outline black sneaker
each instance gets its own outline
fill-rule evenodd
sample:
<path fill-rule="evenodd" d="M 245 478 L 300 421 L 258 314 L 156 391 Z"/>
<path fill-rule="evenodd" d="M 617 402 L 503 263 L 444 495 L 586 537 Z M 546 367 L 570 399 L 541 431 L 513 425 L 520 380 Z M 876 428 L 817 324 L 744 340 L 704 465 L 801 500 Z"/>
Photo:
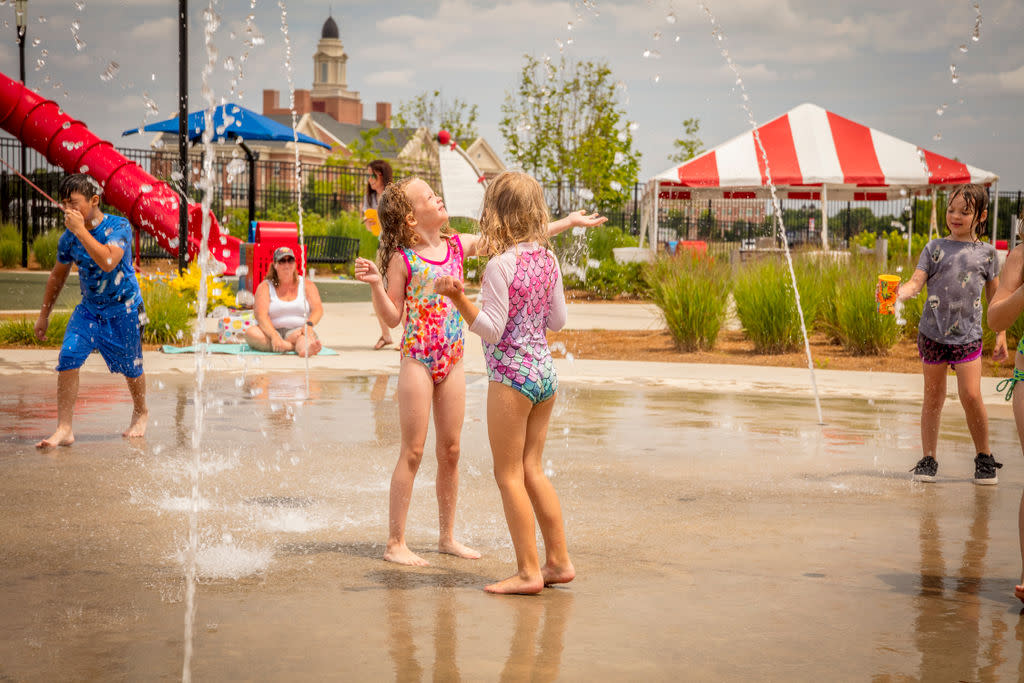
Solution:
<path fill-rule="evenodd" d="M 975 459 L 975 466 L 974 483 L 981 485 L 994 485 L 998 483 L 998 479 L 996 470 L 1004 465 L 995 460 L 992 454 L 978 453 Z"/>
<path fill-rule="evenodd" d="M 924 482 L 931 482 L 935 481 L 938 465 L 936 459 L 931 456 L 926 456 L 921 459 L 911 471 L 913 472 L 913 481 Z"/>

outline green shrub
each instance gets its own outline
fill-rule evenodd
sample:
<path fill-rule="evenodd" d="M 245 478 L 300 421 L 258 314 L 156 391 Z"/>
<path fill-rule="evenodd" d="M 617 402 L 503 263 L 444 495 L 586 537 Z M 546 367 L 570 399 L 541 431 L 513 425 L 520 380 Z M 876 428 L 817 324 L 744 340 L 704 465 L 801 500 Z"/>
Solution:
<path fill-rule="evenodd" d="M 612 299 L 622 295 L 638 297 L 647 297 L 651 293 L 644 275 L 644 264 L 638 262 L 618 263 L 610 259 L 601 262 L 598 266 L 587 268 L 586 273 L 586 278 L 583 284 L 583 288 L 601 298 Z"/>
<path fill-rule="evenodd" d="M 470 282 L 479 283 L 481 279 L 488 260 L 486 257 L 469 257 L 464 259 L 464 280 Z M 563 277 L 563 287 L 567 289 L 570 288 L 565 283 Z"/>
<path fill-rule="evenodd" d="M 20 241 L 10 240 L 5 239 L 0 241 L 0 266 L 7 268 L 15 267 L 20 263 L 21 253 L 21 245 Z"/>
<path fill-rule="evenodd" d="M 803 337 L 788 266 L 785 262 L 777 259 L 766 259 L 748 265 L 737 275 L 733 289 L 737 312 L 747 337 L 754 343 L 756 352 L 772 354 L 788 352 L 797 348 L 802 342 Z M 810 320 L 807 309 L 805 307 L 805 320 Z"/>
<path fill-rule="evenodd" d="M 36 237 L 32 245 L 33 252 L 36 260 L 40 267 L 46 270 L 52 269 L 56 262 L 57 248 L 61 232 L 54 230 L 50 230 Z"/>
<path fill-rule="evenodd" d="M 195 314 L 189 301 L 163 281 L 152 279 L 142 279 L 140 283 L 147 320 L 143 328 L 143 342 L 150 344 L 173 344 L 191 336 L 192 325 L 195 321 Z"/>
<path fill-rule="evenodd" d="M 0 241 L 15 241 L 20 243 L 21 239 L 21 233 L 19 228 L 13 224 L 5 223 L 0 223 Z"/>
<path fill-rule="evenodd" d="M 663 257 L 647 268 L 644 274 L 650 289 L 651 298 L 661 310 L 668 328 L 679 348 L 684 351 L 710 350 L 714 345 L 726 315 L 730 273 L 727 265 L 699 255 L 683 254 L 673 257 Z"/>
<path fill-rule="evenodd" d="M 601 226 L 588 229 L 586 233 L 589 258 L 601 261 L 613 259 L 613 248 L 639 246 L 636 238 L 626 233 L 618 227 L 610 226 Z"/>
<path fill-rule="evenodd" d="M 898 341 L 902 333 L 896 321 L 895 316 L 878 314 L 875 296 L 877 277 L 859 270 L 837 283 L 835 294 L 836 321 L 838 326 L 836 334 L 842 346 L 855 355 L 886 355 L 891 347 Z"/>
<path fill-rule="evenodd" d="M 36 319 L 24 317 L 16 319 L 0 321 L 0 344 L 7 345 L 30 346 L 52 346 L 59 345 L 63 338 L 70 315 L 68 311 L 59 311 L 51 314 L 45 341 L 40 341 L 35 337 L 34 328 Z"/>

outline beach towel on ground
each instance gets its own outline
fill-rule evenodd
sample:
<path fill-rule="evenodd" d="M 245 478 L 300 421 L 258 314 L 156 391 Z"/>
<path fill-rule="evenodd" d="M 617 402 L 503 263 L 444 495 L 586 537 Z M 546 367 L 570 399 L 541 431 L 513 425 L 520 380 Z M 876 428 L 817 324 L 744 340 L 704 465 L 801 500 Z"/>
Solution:
<path fill-rule="evenodd" d="M 294 351 L 283 353 L 267 351 L 261 351 L 253 349 L 244 343 L 238 344 L 209 343 L 205 345 L 207 353 L 231 354 L 236 355 L 295 355 Z M 170 345 L 165 345 L 160 349 L 164 353 L 173 354 L 192 353 L 196 353 L 197 349 L 195 346 L 190 346 L 178 347 Z M 338 355 L 337 351 L 324 346 L 318 355 Z"/>

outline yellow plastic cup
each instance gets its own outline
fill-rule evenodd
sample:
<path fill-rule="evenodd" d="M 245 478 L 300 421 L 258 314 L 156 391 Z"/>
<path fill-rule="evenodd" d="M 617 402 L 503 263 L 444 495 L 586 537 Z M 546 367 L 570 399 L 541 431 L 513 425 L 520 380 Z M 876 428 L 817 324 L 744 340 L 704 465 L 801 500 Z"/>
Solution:
<path fill-rule="evenodd" d="M 878 284 L 876 288 L 876 294 L 877 310 L 880 315 L 893 315 L 895 311 L 895 306 L 897 299 L 901 279 L 899 276 L 883 274 L 878 276 Z"/>
<path fill-rule="evenodd" d="M 375 236 L 379 236 L 380 232 L 380 226 L 378 218 L 378 214 L 376 209 L 369 208 L 364 211 L 364 217 L 372 234 Z"/>

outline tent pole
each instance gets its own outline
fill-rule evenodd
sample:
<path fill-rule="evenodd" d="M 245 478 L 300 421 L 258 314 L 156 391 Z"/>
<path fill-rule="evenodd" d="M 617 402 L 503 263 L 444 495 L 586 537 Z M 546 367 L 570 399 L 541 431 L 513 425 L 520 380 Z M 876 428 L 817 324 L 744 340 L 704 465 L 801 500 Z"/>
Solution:
<path fill-rule="evenodd" d="M 998 182 L 994 182 L 992 188 L 994 198 L 992 214 L 992 218 L 991 241 L 993 246 L 995 246 L 997 241 L 998 212 L 999 204 Z"/>
<path fill-rule="evenodd" d="M 928 232 L 928 240 L 933 239 L 933 230 L 936 237 L 937 237 L 939 232 L 937 222 L 937 189 L 933 188 L 931 196 L 931 209 Z"/>
<path fill-rule="evenodd" d="M 914 225 L 916 217 L 916 209 L 907 223 L 907 257 L 908 265 L 911 261 L 912 257 L 912 241 Z M 915 201 L 916 203 L 916 196 Z"/>
<path fill-rule="evenodd" d="M 822 226 L 821 231 L 822 249 L 827 252 L 829 248 L 828 237 L 829 228 L 828 223 L 827 198 L 827 184 L 823 182 L 821 197 L 821 210 Z"/>
<path fill-rule="evenodd" d="M 648 240 L 652 250 L 657 254 L 658 248 L 658 235 L 660 226 L 659 221 L 659 197 L 661 184 L 659 180 L 655 186 L 653 202 L 653 221 L 649 222 L 650 227 L 653 231 Z"/>

